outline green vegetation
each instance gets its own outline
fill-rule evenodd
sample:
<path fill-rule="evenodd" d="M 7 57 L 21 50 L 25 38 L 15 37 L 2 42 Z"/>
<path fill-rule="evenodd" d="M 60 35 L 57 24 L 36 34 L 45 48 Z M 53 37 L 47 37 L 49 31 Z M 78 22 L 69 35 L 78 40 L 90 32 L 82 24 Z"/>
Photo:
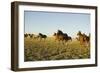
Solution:
<path fill-rule="evenodd" d="M 40 39 L 29 38 L 25 38 L 24 40 L 24 44 L 25 52 L 24 50 L 25 56 L 24 54 L 25 58 L 24 57 L 25 61 L 37 61 L 52 60 L 58 60 L 67 59 L 65 60 L 74 59 L 83 59 L 90 58 L 90 47 L 80 45 L 80 44 L 77 40 L 69 41 L 66 43 L 55 41 L 53 37 L 48 37 L 48 38 L 44 40 L 45 39 L 40 40 Z"/>

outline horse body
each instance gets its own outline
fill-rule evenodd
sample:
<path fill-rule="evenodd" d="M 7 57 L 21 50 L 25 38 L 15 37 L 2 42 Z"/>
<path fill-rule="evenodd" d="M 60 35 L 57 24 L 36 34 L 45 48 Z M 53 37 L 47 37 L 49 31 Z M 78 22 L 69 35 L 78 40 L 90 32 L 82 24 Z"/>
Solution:
<path fill-rule="evenodd" d="M 69 36 L 68 35 L 68 40 L 71 40 L 72 42 L 72 38 Z"/>

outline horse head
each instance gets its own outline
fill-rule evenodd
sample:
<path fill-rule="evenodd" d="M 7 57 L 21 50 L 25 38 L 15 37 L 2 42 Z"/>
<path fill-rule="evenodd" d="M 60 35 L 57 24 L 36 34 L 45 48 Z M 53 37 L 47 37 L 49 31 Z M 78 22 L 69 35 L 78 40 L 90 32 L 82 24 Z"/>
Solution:
<path fill-rule="evenodd" d="M 77 34 L 78 36 L 82 35 L 81 31 L 80 30 Z"/>
<path fill-rule="evenodd" d="M 56 33 L 54 33 L 53 36 L 56 36 Z"/>
<path fill-rule="evenodd" d="M 60 30 L 58 30 L 57 33 L 58 35 L 62 35 L 64 33 Z"/>

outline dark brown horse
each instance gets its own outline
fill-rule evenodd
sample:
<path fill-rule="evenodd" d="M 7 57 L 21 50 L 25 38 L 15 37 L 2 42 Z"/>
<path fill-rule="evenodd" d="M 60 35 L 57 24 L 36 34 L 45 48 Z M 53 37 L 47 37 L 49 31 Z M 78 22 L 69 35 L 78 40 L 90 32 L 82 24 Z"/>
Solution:
<path fill-rule="evenodd" d="M 24 37 L 27 38 L 28 36 L 27 32 L 26 34 L 25 32 Z"/>
<path fill-rule="evenodd" d="M 71 40 L 73 39 L 71 37 L 66 34 L 68 33 L 64 33 L 60 30 L 58 30 L 56 34 L 55 32 L 53 35 L 55 38 L 55 40 L 62 41 L 68 42 L 66 41 Z"/>
<path fill-rule="evenodd" d="M 47 37 L 45 34 L 39 33 L 37 37 L 41 39 L 46 39 Z"/>

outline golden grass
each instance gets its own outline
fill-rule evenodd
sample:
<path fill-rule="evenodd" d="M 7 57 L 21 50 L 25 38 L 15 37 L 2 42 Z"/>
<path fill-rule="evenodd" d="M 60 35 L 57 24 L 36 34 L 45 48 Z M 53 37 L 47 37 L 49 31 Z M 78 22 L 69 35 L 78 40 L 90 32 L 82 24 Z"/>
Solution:
<path fill-rule="evenodd" d="M 25 52 L 24 50 L 25 56 L 24 54 L 25 58 L 25 61 L 37 61 L 52 60 L 60 60 L 64 59 L 68 60 L 71 59 L 85 59 L 90 58 L 90 49 L 89 45 L 88 47 L 80 45 L 78 41 L 74 40 L 72 41 L 68 41 L 68 42 L 63 44 L 63 42 L 59 42 L 54 40 L 54 38 L 50 37 L 45 40 L 42 39 L 42 40 L 31 38 L 25 38 L 24 40 L 24 44 Z"/>

